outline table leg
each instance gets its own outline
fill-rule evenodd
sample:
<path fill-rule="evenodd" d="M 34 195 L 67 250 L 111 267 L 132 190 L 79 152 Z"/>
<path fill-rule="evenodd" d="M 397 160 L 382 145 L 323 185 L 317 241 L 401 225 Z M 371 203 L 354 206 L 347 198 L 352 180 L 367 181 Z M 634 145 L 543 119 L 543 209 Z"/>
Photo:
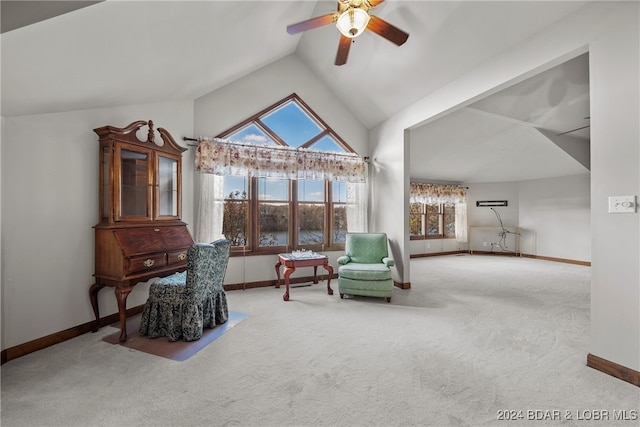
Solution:
<path fill-rule="evenodd" d="M 330 264 L 326 264 L 322 266 L 324 267 L 324 269 L 328 272 L 327 287 L 327 291 L 329 295 L 333 295 L 333 291 L 330 285 L 331 280 L 333 273 L 333 269 L 331 265 Z"/>
<path fill-rule="evenodd" d="M 295 271 L 295 267 L 285 267 L 284 274 L 286 289 L 285 293 L 283 295 L 283 300 L 288 302 L 289 298 L 289 293 L 290 285 L 289 276 Z"/>
<path fill-rule="evenodd" d="M 281 260 L 280 262 L 279 260 L 275 266 L 275 268 L 277 276 L 277 281 L 275 287 L 276 288 L 280 288 L 280 268 L 282 264 Z"/>
<path fill-rule="evenodd" d="M 121 333 L 119 339 L 120 342 L 124 342 L 127 340 L 126 323 L 126 300 L 128 296 L 132 289 L 131 287 L 126 287 L 122 288 L 116 287 L 114 291 L 117 300 L 119 316 L 120 325 Z"/>
<path fill-rule="evenodd" d="M 316 284 L 318 283 L 317 274 L 317 270 L 318 266 L 316 264 L 314 267 L 313 265 L 314 271 L 314 276 L 313 283 Z"/>

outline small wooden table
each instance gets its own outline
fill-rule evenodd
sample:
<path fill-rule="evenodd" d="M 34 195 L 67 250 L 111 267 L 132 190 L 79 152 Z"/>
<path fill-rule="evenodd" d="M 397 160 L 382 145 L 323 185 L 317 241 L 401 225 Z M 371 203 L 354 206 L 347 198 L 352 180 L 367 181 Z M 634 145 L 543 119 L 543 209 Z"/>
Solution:
<path fill-rule="evenodd" d="M 314 266 L 314 284 L 318 284 L 317 273 L 318 266 L 322 266 L 328 273 L 327 286 L 327 291 L 329 295 L 333 295 L 333 291 L 330 285 L 331 278 L 333 274 L 333 269 L 329 262 L 328 256 L 315 253 L 311 255 L 299 256 L 295 256 L 291 253 L 278 254 L 278 261 L 275 266 L 277 277 L 276 289 L 280 287 L 280 268 L 284 263 L 284 275 L 286 287 L 286 291 L 283 295 L 283 300 L 288 302 L 290 285 L 289 276 L 294 272 L 296 268 Z"/>

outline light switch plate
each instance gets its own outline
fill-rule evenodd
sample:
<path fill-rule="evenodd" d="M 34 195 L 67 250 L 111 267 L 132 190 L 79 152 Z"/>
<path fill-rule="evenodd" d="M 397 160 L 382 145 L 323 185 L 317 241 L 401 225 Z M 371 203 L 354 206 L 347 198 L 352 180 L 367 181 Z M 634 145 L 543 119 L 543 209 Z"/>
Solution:
<path fill-rule="evenodd" d="M 609 213 L 636 213 L 636 196 L 609 196 Z"/>

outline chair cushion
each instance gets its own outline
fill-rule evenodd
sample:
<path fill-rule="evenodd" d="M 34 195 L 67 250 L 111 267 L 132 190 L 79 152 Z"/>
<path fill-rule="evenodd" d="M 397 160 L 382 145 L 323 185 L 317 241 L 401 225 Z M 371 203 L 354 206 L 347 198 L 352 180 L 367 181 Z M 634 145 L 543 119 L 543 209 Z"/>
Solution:
<path fill-rule="evenodd" d="M 387 243 L 388 244 L 386 233 L 347 233 L 345 243 L 345 255 L 350 256 L 351 262 L 368 264 L 375 263 L 380 263 L 384 257 L 388 257 Z"/>
<path fill-rule="evenodd" d="M 184 286 L 186 282 L 186 271 L 182 272 L 172 274 L 172 275 L 157 279 L 155 283 L 165 286 L 170 285 L 168 286 L 175 285 L 180 285 Z"/>
<path fill-rule="evenodd" d="M 382 263 L 370 264 L 348 263 L 348 264 L 340 266 L 338 270 L 339 277 L 342 277 L 354 280 L 374 281 L 379 280 L 387 280 L 391 279 L 391 269 Z"/>

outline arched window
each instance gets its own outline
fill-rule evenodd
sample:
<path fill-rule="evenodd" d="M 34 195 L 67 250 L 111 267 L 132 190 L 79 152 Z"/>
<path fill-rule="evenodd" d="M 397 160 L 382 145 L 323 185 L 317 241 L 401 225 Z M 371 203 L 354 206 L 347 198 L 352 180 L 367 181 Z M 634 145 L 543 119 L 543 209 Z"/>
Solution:
<path fill-rule="evenodd" d="M 366 206 L 356 206 L 353 194 L 358 184 L 329 180 L 268 178 L 248 175 L 244 176 L 225 176 L 223 187 L 224 207 L 223 211 L 222 232 L 232 243 L 232 252 L 263 254 L 303 249 L 319 251 L 342 249 L 348 227 L 347 218 L 354 209 L 366 209 Z M 244 144 L 284 146 L 337 153 L 354 153 L 347 143 L 341 138 L 295 94 L 284 99 L 222 133 L 217 138 Z"/>

